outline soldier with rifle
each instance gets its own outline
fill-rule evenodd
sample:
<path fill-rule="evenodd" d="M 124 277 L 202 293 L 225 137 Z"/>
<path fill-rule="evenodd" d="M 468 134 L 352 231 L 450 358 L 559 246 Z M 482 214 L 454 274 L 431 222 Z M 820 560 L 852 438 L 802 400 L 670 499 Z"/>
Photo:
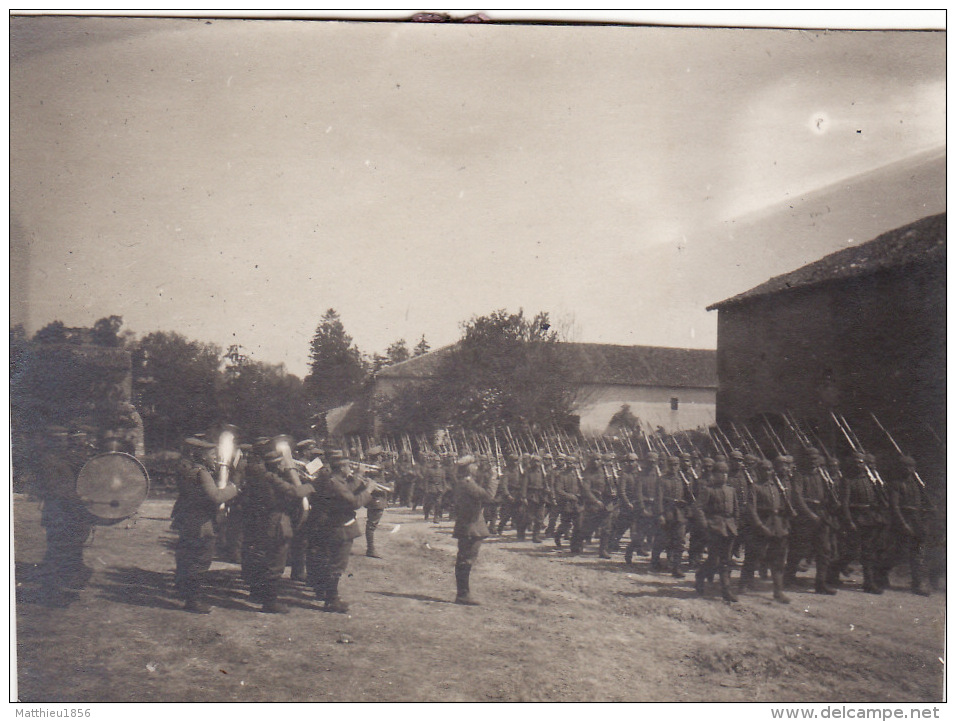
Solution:
<path fill-rule="evenodd" d="M 555 482 L 555 494 L 560 517 L 560 521 L 555 531 L 554 540 L 557 548 L 561 548 L 561 538 L 571 536 L 571 555 L 582 553 L 581 545 L 577 543 L 582 536 L 578 533 L 582 523 L 583 506 L 581 502 L 581 471 L 577 468 L 575 456 L 565 457 L 566 464 L 561 467 Z"/>
<path fill-rule="evenodd" d="M 740 589 L 752 590 L 755 566 L 764 563 L 769 567 L 773 584 L 773 596 L 776 601 L 787 604 L 791 600 L 783 593 L 783 575 L 788 546 L 790 512 L 788 503 L 780 486 L 774 480 L 774 464 L 765 458 L 757 463 L 757 474 L 745 511 L 749 517 L 751 532 L 745 552 L 745 558 L 741 573 Z"/>
<path fill-rule="evenodd" d="M 620 509 L 611 539 L 610 550 L 615 551 L 620 548 L 620 541 L 625 531 L 633 529 L 636 517 L 643 515 L 640 487 L 640 477 L 639 458 L 635 452 L 622 453 L 622 466 L 619 477 L 620 503 Z M 631 531 L 632 538 L 631 543 L 635 532 Z"/>
<path fill-rule="evenodd" d="M 609 512 L 603 501 L 607 484 L 606 476 L 600 464 L 602 456 L 597 452 L 589 452 L 589 458 L 581 476 L 581 498 L 584 503 L 584 508 L 581 527 L 573 532 L 571 541 L 572 549 L 583 550 L 584 541 L 595 533 L 599 535 L 599 557 L 607 559 L 611 558 L 606 549 L 607 539 L 604 526 L 606 521 L 609 517 Z"/>
<path fill-rule="evenodd" d="M 432 452 L 426 454 L 423 472 L 424 494 L 422 505 L 425 520 L 427 521 L 432 514 L 434 523 L 439 523 L 443 512 L 443 499 L 447 489 L 445 470 L 440 463 L 439 456 Z"/>
<path fill-rule="evenodd" d="M 684 549 L 688 509 L 694 502 L 693 494 L 688 480 L 682 477 L 680 466 L 680 458 L 676 456 L 668 456 L 666 471 L 659 481 L 661 515 L 659 519 L 659 527 L 652 554 L 651 570 L 660 570 L 660 553 L 666 549 L 671 575 L 676 578 L 684 578 L 681 563 Z"/>
<path fill-rule="evenodd" d="M 739 601 L 731 590 L 729 565 L 731 552 L 737 531 L 737 520 L 740 515 L 736 490 L 728 483 L 729 468 L 726 463 L 720 462 L 715 465 L 709 485 L 699 491 L 694 507 L 694 513 L 706 536 L 706 559 L 696 573 L 695 586 L 697 593 L 701 596 L 705 595 L 705 582 L 708 578 L 712 579 L 715 574 L 719 576 L 721 592 L 724 599 L 730 602 Z"/>
<path fill-rule="evenodd" d="M 929 592 L 923 583 L 926 571 L 925 544 L 934 521 L 935 510 L 924 485 L 917 472 L 915 459 L 909 456 L 901 455 L 900 460 L 902 471 L 890 488 L 890 503 L 894 535 L 901 543 L 901 554 L 905 556 L 909 565 L 912 593 L 922 596 L 928 596 Z"/>
<path fill-rule="evenodd" d="M 519 481 L 520 486 L 518 496 L 524 502 L 523 511 L 519 518 L 517 528 L 517 540 L 524 540 L 529 521 L 531 525 L 533 543 L 542 543 L 541 532 L 544 525 L 545 508 L 548 492 L 546 482 L 545 472 L 542 467 L 540 455 L 535 454 L 530 456 L 527 466 Z"/>
<path fill-rule="evenodd" d="M 515 450 L 507 456 L 508 462 L 496 492 L 496 497 L 500 502 L 500 517 L 496 533 L 500 535 L 504 532 L 505 526 L 510 521 L 515 527 L 520 516 L 520 507 L 521 501 L 518 497 L 519 492 L 521 461 L 520 456 Z"/>
<path fill-rule="evenodd" d="M 644 555 L 657 544 L 658 521 L 663 514 L 663 509 L 660 488 L 659 454 L 655 451 L 649 451 L 645 460 L 645 469 L 637 474 L 637 489 L 632 502 L 635 508 L 630 529 L 630 540 L 625 552 L 625 564 L 632 564 L 634 554 Z"/>

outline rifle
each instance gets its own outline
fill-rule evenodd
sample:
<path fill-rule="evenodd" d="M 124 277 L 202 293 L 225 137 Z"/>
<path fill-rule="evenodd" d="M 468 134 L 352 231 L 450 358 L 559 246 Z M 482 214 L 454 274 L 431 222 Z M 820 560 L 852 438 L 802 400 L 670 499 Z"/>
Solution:
<path fill-rule="evenodd" d="M 832 500 L 836 506 L 840 506 L 840 501 L 836 489 L 836 484 L 823 464 L 817 464 L 814 468 L 820 475 Z M 804 450 L 806 450 L 812 447 L 809 437 L 801 430 L 796 419 L 790 414 L 788 419 L 788 412 L 784 412 L 783 417 L 788 426 L 801 444 Z"/>
<path fill-rule="evenodd" d="M 871 416 L 876 424 L 884 433 L 894 448 L 901 457 L 906 456 L 887 429 L 881 424 L 875 415 L 871 412 Z M 926 491 L 926 486 L 914 467 L 913 472 L 914 477 L 921 487 L 924 492 Z"/>
<path fill-rule="evenodd" d="M 844 436 L 853 451 L 861 455 L 865 455 L 865 452 L 857 437 L 841 415 L 838 419 L 836 414 L 830 410 L 830 415 L 836 425 Z M 864 459 L 863 463 L 865 472 L 868 478 L 873 486 L 876 493 L 885 504 L 887 501 L 884 491 L 882 480 Z"/>

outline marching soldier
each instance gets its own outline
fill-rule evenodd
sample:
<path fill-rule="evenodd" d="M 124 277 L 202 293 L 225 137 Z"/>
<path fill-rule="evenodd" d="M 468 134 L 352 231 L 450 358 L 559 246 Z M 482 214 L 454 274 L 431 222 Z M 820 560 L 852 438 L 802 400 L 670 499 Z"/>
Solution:
<path fill-rule="evenodd" d="M 764 459 L 757 463 L 757 473 L 746 510 L 750 523 L 750 534 L 741 573 L 740 589 L 745 590 L 752 589 L 756 564 L 766 564 L 770 569 L 773 586 L 773 596 L 776 601 L 786 604 L 790 601 L 783 591 L 783 574 L 788 545 L 789 529 L 789 515 L 785 496 L 774 480 L 774 467 L 771 461 Z"/>
<path fill-rule="evenodd" d="M 229 481 L 221 490 L 212 476 L 218 469 L 218 455 L 216 444 L 195 438 L 185 440 L 194 455 L 179 485 L 180 495 L 177 516 L 179 539 L 176 548 L 176 562 L 175 585 L 185 602 L 184 611 L 205 614 L 210 612 L 210 606 L 202 593 L 202 574 L 209 569 L 214 557 L 217 531 L 225 516 L 225 510 L 220 506 L 236 497 L 239 489 Z"/>
<path fill-rule="evenodd" d="M 634 453 L 622 454 L 623 460 L 619 481 L 620 501 L 620 508 L 613 532 L 610 547 L 610 551 L 618 551 L 624 533 L 633 527 L 635 516 L 640 513 L 640 469 L 638 463 L 638 456 Z M 630 541 L 633 542 L 633 533 Z"/>
<path fill-rule="evenodd" d="M 571 534 L 571 554 L 581 554 L 582 548 L 575 543 L 580 539 L 579 531 L 582 521 L 581 517 L 583 509 L 580 499 L 581 491 L 581 484 L 578 469 L 573 465 L 577 462 L 574 457 L 566 457 L 567 464 L 561 468 L 560 472 L 555 482 L 555 492 L 560 518 L 554 537 L 556 547 L 561 548 L 561 539 Z"/>
<path fill-rule="evenodd" d="M 870 478 L 865 453 L 855 452 L 851 456 L 852 468 L 844 477 L 845 491 L 845 511 L 847 523 L 844 540 L 845 546 L 836 565 L 836 569 L 841 569 L 855 557 L 860 559 L 863 569 L 863 592 L 878 594 L 883 593 L 884 545 L 884 531 L 889 519 L 889 509 L 883 490 Z"/>
<path fill-rule="evenodd" d="M 483 514 L 483 506 L 495 498 L 497 480 L 492 476 L 488 477 L 487 486 L 482 486 L 475 480 L 478 467 L 474 456 L 467 455 L 458 460 L 459 473 L 455 486 L 457 515 L 453 535 L 458 541 L 458 551 L 456 559 L 455 571 L 457 591 L 455 604 L 474 606 L 479 603 L 470 595 L 470 574 L 473 566 L 477 559 L 482 540 L 488 536 L 488 531 Z"/>
<path fill-rule="evenodd" d="M 590 459 L 582 475 L 581 484 L 581 497 L 584 502 L 584 508 L 580 532 L 572 536 L 572 549 L 583 549 L 584 540 L 597 532 L 599 540 L 599 557 L 603 559 L 611 559 L 607 547 L 609 532 L 607 525 L 611 515 L 611 511 L 605 501 L 609 495 L 607 491 L 608 481 L 604 471 L 600 465 L 601 456 L 593 455 Z"/>
<path fill-rule="evenodd" d="M 635 553 L 643 555 L 656 545 L 658 520 L 663 514 L 660 493 L 659 453 L 650 451 L 646 459 L 646 467 L 643 472 L 637 472 L 637 484 L 635 496 L 631 497 L 635 510 L 632 516 L 631 536 L 629 544 L 625 551 L 625 564 L 631 564 Z"/>
<path fill-rule="evenodd" d="M 316 489 L 311 498 L 313 510 L 308 522 L 309 546 L 308 577 L 317 598 L 324 602 L 325 611 L 337 613 L 347 613 L 348 605 L 339 595 L 339 582 L 342 575 L 346 571 L 354 539 L 361 535 L 356 518 L 355 511 L 370 501 L 377 485 L 371 480 L 354 476 L 349 471 L 348 461 L 341 450 L 332 450 L 327 455 L 330 467 L 321 469 L 315 483 Z"/>
<path fill-rule="evenodd" d="M 912 457 L 902 456 L 903 472 L 890 489 L 890 500 L 895 538 L 900 539 L 902 543 L 902 553 L 906 555 L 910 570 L 912 593 L 922 596 L 928 596 L 929 592 L 923 582 L 926 571 L 926 564 L 924 546 L 934 519 L 934 510 L 927 491 L 916 473 L 916 462 Z"/>
<path fill-rule="evenodd" d="M 804 473 L 792 476 L 792 496 L 797 515 L 791 522 L 790 544 L 784 579 L 785 583 L 791 583 L 795 580 L 799 561 L 804 558 L 815 560 L 815 591 L 819 594 L 834 595 L 838 591 L 827 584 L 830 566 L 834 557 L 841 502 L 838 490 L 825 471 L 823 457 L 817 449 L 810 447 L 805 450 Z"/>
<path fill-rule="evenodd" d="M 426 457 L 423 473 L 424 481 L 424 495 L 422 507 L 426 522 L 434 512 L 433 522 L 439 524 L 443 511 L 443 500 L 446 490 L 446 479 L 445 470 L 441 464 L 437 455 L 429 453 Z"/>
<path fill-rule="evenodd" d="M 705 580 L 718 574 L 722 595 L 727 602 L 738 602 L 737 598 L 730 589 L 730 571 L 729 566 L 733 544 L 737 533 L 737 519 L 739 515 L 738 497 L 735 488 L 728 482 L 729 468 L 726 463 L 720 462 L 714 465 L 709 485 L 702 488 L 698 494 L 695 506 L 695 515 L 698 520 L 699 527 L 705 534 L 706 559 L 696 573 L 695 586 L 697 593 L 701 596 L 705 596 Z"/>
<path fill-rule="evenodd" d="M 547 490 L 545 473 L 541 465 L 541 457 L 537 455 L 532 455 L 524 474 L 520 478 L 520 485 L 519 496 L 524 502 L 524 511 L 519 518 L 517 533 L 518 540 L 524 540 L 527 527 L 530 519 L 532 530 L 532 543 L 541 543 L 540 533 L 544 524 L 545 506 L 547 499 Z"/>
<path fill-rule="evenodd" d="M 677 456 L 669 456 L 667 460 L 667 471 L 659 478 L 660 504 L 661 514 L 658 521 L 659 525 L 656 541 L 653 548 L 651 566 L 651 570 L 660 570 L 660 553 L 666 549 L 671 573 L 674 578 L 684 578 L 681 563 L 685 542 L 687 509 L 691 502 L 690 491 L 679 476 L 680 460 Z"/>
<path fill-rule="evenodd" d="M 518 497 L 520 489 L 520 457 L 514 453 L 510 453 L 507 458 L 508 462 L 496 493 L 498 498 L 501 499 L 500 517 L 497 529 L 497 535 L 501 535 L 507 523 L 511 521 L 513 526 L 517 526 L 517 521 L 520 516 L 520 507 L 521 501 Z"/>

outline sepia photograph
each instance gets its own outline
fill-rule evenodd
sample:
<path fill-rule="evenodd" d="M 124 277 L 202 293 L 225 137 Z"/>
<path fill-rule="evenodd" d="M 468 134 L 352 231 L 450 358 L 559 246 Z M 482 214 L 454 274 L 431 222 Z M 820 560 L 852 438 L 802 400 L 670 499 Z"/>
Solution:
<path fill-rule="evenodd" d="M 871 706 L 903 718 L 936 717 L 946 697 L 946 11 L 529 13 L 443 10 L 371 14 L 9 13 L 10 701 L 29 716 L 97 717 L 101 703 L 700 703 L 762 718 L 862 718 Z"/>

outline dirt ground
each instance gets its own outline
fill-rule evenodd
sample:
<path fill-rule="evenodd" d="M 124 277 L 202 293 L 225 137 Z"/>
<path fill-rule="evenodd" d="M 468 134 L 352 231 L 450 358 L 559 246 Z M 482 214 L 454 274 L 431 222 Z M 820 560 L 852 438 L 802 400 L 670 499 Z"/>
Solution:
<path fill-rule="evenodd" d="M 704 600 L 696 596 L 691 575 L 685 581 L 649 572 L 645 556 L 630 570 L 619 553 L 610 561 L 599 560 L 593 547 L 574 559 L 548 544 L 517 543 L 513 530 L 485 542 L 471 583 L 481 607 L 453 605 L 455 542 L 450 521 L 435 527 L 404 507 L 387 511 L 379 532 L 381 560 L 364 557 L 364 539 L 356 540 L 349 571 L 340 588 L 351 607 L 350 616 L 322 612 L 308 587 L 286 580 L 283 594 L 293 610 L 287 615 L 266 615 L 249 602 L 236 565 L 215 562 L 209 576 L 214 611 L 207 616 L 184 613 L 172 587 L 174 533 L 168 528 L 172 501 L 148 500 L 130 523 L 98 528 L 84 558 L 95 571 L 88 585 L 67 609 L 38 605 L 35 565 L 41 560 L 45 544 L 36 502 L 15 494 L 17 696 L 22 702 L 297 701 L 596 701 L 932 702 L 944 699 L 944 593 L 922 598 L 910 594 L 904 576 L 893 576 L 893 588 L 880 597 L 861 593 L 858 572 L 835 598 L 814 595 L 808 573 L 786 607 L 772 601 L 769 580 L 735 604 L 723 603 L 717 590 Z"/>

